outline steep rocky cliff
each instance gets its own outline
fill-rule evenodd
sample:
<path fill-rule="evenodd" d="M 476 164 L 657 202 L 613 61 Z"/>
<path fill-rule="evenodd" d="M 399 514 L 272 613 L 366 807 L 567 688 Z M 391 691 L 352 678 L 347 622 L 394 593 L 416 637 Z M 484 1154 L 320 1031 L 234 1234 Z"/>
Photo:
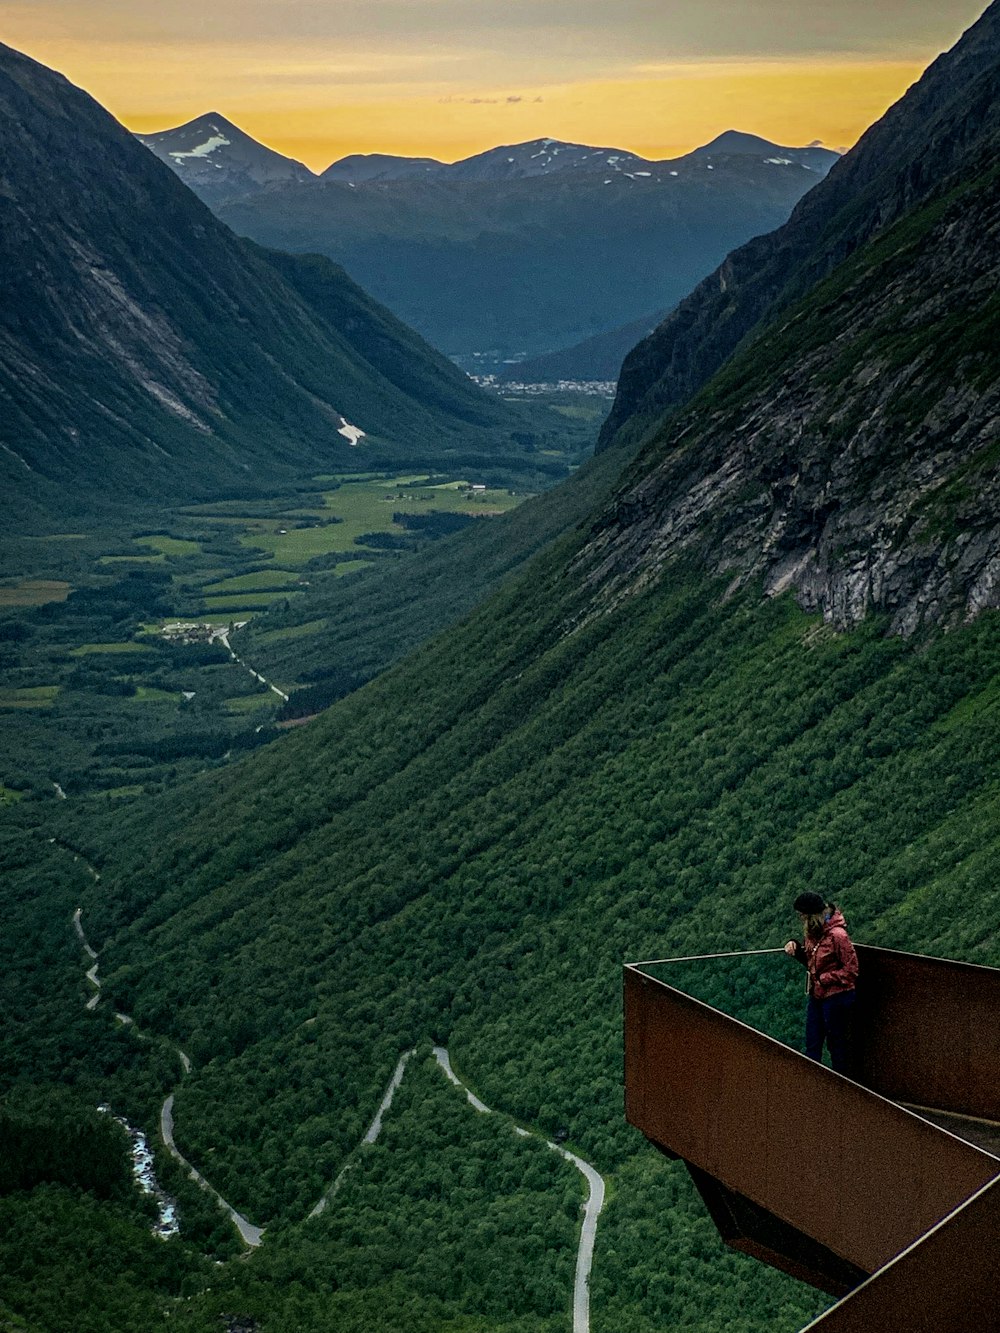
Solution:
<path fill-rule="evenodd" d="M 890 630 L 910 635 L 932 624 L 954 624 L 1000 602 L 1000 169 L 985 149 L 974 158 L 981 170 L 915 211 L 859 251 L 787 313 L 785 321 L 741 351 L 687 407 L 669 420 L 633 467 L 633 480 L 597 525 L 576 564 L 592 589 L 592 609 L 605 609 L 649 585 L 668 561 L 689 557 L 738 586 L 760 579 L 769 595 L 794 587 L 802 604 L 841 628 L 856 623 L 872 610 L 886 613 Z"/>
<path fill-rule="evenodd" d="M 667 411 L 683 403 L 706 382 L 743 340 L 752 338 L 815 283 L 865 243 L 965 171 L 978 156 L 995 151 L 1000 127 L 1000 5 L 994 3 L 953 49 L 933 63 L 922 78 L 802 200 L 784 226 L 734 251 L 652 334 L 631 351 L 622 368 L 616 402 L 603 431 L 599 447 L 608 447 L 619 438 L 638 439 Z"/>

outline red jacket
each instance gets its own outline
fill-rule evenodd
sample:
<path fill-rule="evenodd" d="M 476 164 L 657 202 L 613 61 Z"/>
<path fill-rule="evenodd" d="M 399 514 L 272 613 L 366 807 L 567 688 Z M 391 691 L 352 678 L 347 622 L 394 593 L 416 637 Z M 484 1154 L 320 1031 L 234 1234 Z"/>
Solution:
<path fill-rule="evenodd" d="M 836 994 L 854 989 L 858 973 L 858 962 L 856 953 L 847 933 L 845 920 L 841 912 L 836 909 L 825 919 L 823 932 L 818 939 L 806 938 L 804 945 L 798 947 L 797 956 L 807 967 L 809 974 L 809 993 L 815 999 L 824 1000 Z"/>

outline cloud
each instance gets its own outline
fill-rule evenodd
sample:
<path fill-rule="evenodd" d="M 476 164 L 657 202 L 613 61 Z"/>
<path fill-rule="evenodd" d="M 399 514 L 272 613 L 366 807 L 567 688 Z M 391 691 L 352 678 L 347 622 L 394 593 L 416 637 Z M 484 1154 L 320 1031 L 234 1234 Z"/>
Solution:
<path fill-rule="evenodd" d="M 513 105 L 525 103 L 535 104 L 545 102 L 542 96 L 527 97 L 522 95 L 492 96 L 472 96 L 450 95 L 437 99 L 439 103 L 462 103 L 472 105 Z"/>

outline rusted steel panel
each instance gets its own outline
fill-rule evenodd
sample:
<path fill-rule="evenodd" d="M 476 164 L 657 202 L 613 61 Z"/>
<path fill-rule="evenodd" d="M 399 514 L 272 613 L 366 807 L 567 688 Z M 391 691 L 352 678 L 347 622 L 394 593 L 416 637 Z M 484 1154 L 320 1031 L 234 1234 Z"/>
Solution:
<path fill-rule="evenodd" d="M 1000 970 L 865 946 L 858 946 L 860 970 L 857 1039 L 860 1081 L 888 1098 L 993 1121 L 1000 1120 Z"/>
<path fill-rule="evenodd" d="M 728 1246 L 838 1297 L 857 1287 L 868 1275 L 797 1229 L 783 1222 L 772 1213 L 741 1195 L 727 1189 L 720 1182 L 687 1163 L 689 1172 L 723 1240 Z"/>
<path fill-rule="evenodd" d="M 983 1333 L 1000 1328 L 1000 1302 L 997 1291 L 998 1264 L 1000 1260 L 1000 1178 L 996 1179 L 940 1224 L 807 1328 L 818 1333 L 943 1333 Z"/>
<path fill-rule="evenodd" d="M 626 1101 L 628 1119 L 650 1138 L 864 1271 L 872 1273 L 994 1176 L 998 1161 L 877 1095 L 656 979 L 629 968 L 625 969 Z"/>

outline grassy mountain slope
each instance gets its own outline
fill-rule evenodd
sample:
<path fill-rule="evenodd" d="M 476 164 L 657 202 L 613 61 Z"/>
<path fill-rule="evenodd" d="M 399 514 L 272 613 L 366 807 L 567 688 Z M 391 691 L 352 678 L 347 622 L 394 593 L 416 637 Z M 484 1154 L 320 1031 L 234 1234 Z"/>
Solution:
<path fill-rule="evenodd" d="M 719 611 L 706 584 L 656 591 L 567 639 L 560 562 L 553 562 L 408 667 L 391 672 L 225 783 L 200 783 L 155 820 L 155 846 L 130 820 L 118 821 L 116 849 L 93 828 L 103 881 L 84 897 L 110 994 L 147 1029 L 168 1033 L 191 1054 L 197 1070 L 176 1094 L 182 1147 L 194 1161 L 210 1161 L 217 1186 L 255 1218 L 297 1224 L 358 1139 L 400 1050 L 444 1039 L 483 1099 L 550 1134 L 560 1130 L 616 1184 L 595 1269 L 595 1328 L 719 1328 L 739 1317 L 744 1328 L 798 1328 L 816 1298 L 746 1264 L 715 1259 L 683 1295 L 675 1284 L 690 1262 L 686 1191 L 621 1122 L 618 974 L 621 959 L 778 944 L 789 929 L 788 899 L 805 885 L 839 900 L 861 939 L 1000 962 L 988 900 L 999 844 L 991 813 L 998 793 L 1000 625 L 994 615 L 918 654 L 872 629 L 826 637 L 786 600 L 763 605 L 742 597 Z M 736 998 L 744 1015 L 772 1025 L 799 1010 L 798 979 L 771 968 Z"/>
<path fill-rule="evenodd" d="M 885 633 L 896 608 L 892 581 L 872 582 L 866 618 L 842 634 L 783 595 L 762 599 L 759 577 L 782 533 L 804 534 L 785 477 L 824 466 L 843 513 L 831 570 L 850 569 L 852 539 L 882 549 L 860 495 L 887 517 L 914 510 L 910 474 L 934 476 L 929 503 L 942 531 L 963 519 L 948 497 L 962 491 L 996 391 L 993 259 L 974 240 L 996 208 L 996 174 L 989 171 L 916 213 L 839 269 L 770 357 L 735 360 L 698 402 L 696 419 L 657 439 L 633 465 L 633 490 L 550 546 L 467 621 L 255 758 L 104 822 L 67 819 L 65 832 L 98 865 L 101 881 L 72 890 L 99 945 L 106 998 L 191 1054 L 191 1076 L 150 1072 L 131 1097 L 146 1117 L 175 1086 L 179 1143 L 227 1196 L 280 1238 L 282 1294 L 264 1278 L 277 1247 L 216 1280 L 261 1322 L 302 1285 L 341 1282 L 347 1261 L 304 1216 L 353 1151 L 401 1050 L 442 1040 L 482 1099 L 550 1135 L 561 1131 L 611 1179 L 592 1282 L 594 1329 L 795 1330 L 818 1308 L 816 1294 L 721 1250 L 680 1176 L 622 1122 L 619 975 L 622 959 L 778 945 L 791 932 L 789 901 L 805 886 L 841 903 L 858 939 L 1000 964 L 995 918 L 1000 772 L 1000 613 L 981 602 L 972 621 L 920 643 Z M 697 991 L 788 1039 L 797 1035 L 801 982 L 780 957 L 692 976 Z M 877 347 L 881 360 L 860 420 L 831 442 L 831 393 Z M 919 420 L 884 412 L 864 449 L 880 382 L 897 402 L 927 400 Z M 16 869 L 11 889 L 29 913 L 43 897 L 28 890 L 58 849 Z M 781 391 L 801 365 L 815 391 L 792 427 Z M 407 1295 L 384 1287 L 375 1269 L 359 1297 L 401 1314 Z M 448 1307 L 502 1330 L 506 1316 L 460 1296 Z M 103 1077 L 77 1035 L 67 1039 L 80 1081 Z M 967 543 L 953 531 L 941 547 L 957 588 L 975 575 L 950 563 Z M 568 1316 L 536 1298 L 536 1328 L 567 1328 Z M 93 1018 L 106 1063 L 115 1026 L 108 1004 Z M 742 579 L 719 569 L 719 542 L 733 543 Z M 316 1302 L 301 1329 L 334 1327 Z M 655 539 L 678 531 L 696 536 L 658 550 Z M 447 1234 L 450 1203 L 443 1197 L 435 1235 Z M 932 450 L 918 428 L 928 419 L 938 434 Z M 423 1292 L 453 1291 L 442 1274 Z M 893 342 L 883 307 L 896 308 Z M 950 321 L 962 309 L 962 342 Z"/>
<path fill-rule="evenodd" d="M 269 260 L 238 240 L 157 160 L 85 94 L 42 66 L 4 47 L 0 53 L 0 96 L 3 108 L 0 275 L 3 288 L 0 457 L 4 485 L 24 500 L 16 514 L 23 522 L 27 508 L 56 505 L 68 514 L 122 499 L 149 501 L 252 489 L 312 469 L 361 464 L 370 450 L 388 458 L 522 451 L 509 435 L 521 423 L 503 404 L 484 395 L 326 262 Z M 340 432 L 345 419 L 368 433 L 357 451 Z"/>
<path fill-rule="evenodd" d="M 725 361 L 742 340 L 767 323 L 870 238 L 942 188 L 977 157 L 985 167 L 995 155 L 1000 125 L 1000 7 L 994 2 L 954 48 L 934 62 L 923 76 L 797 206 L 788 222 L 771 235 L 760 236 L 728 256 L 718 270 L 703 281 L 652 334 L 632 351 L 622 368 L 616 402 L 603 431 L 599 447 L 606 447 L 617 434 L 640 438 L 665 411 L 689 399 Z"/>

